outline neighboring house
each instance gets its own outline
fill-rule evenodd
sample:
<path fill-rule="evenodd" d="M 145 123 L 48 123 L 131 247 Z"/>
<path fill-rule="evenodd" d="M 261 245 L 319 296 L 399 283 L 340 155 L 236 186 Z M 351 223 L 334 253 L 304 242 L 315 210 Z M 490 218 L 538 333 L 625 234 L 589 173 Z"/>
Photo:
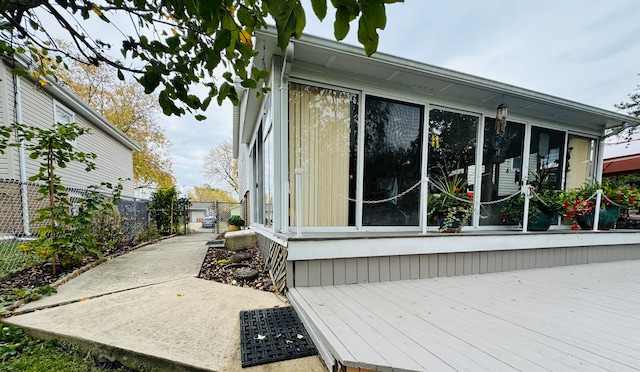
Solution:
<path fill-rule="evenodd" d="M 301 310 L 301 287 L 375 282 L 513 270 L 634 258 L 640 258 L 640 235 L 634 231 L 598 232 L 573 232 L 559 218 L 550 232 L 532 233 L 502 222 L 500 209 L 504 199 L 512 195 L 538 171 L 547 171 L 552 189 L 576 188 L 588 180 L 601 180 L 604 130 L 625 123 L 640 124 L 639 119 L 506 84 L 380 53 L 366 58 L 363 49 L 307 35 L 292 41 L 284 53 L 277 46 L 275 28 L 256 33 L 254 65 L 271 72 L 265 83 L 271 90 L 267 95 L 256 95 L 254 91 L 242 92 L 234 113 L 234 157 L 238 158 L 240 192 L 249 208 L 246 217 L 267 260 L 276 287 L 283 292 L 286 284 L 291 302 Z M 456 174 L 466 180 L 468 190 L 473 192 L 476 209 L 470 225 L 459 234 L 436 234 L 437 223 L 425 214 L 429 193 L 438 192 L 433 182 L 442 176 L 444 167 L 448 175 Z M 509 112 L 505 122 L 497 120 L 497 107 L 506 104 Z M 324 353 L 323 357 L 331 370 L 335 355 Z"/>
<path fill-rule="evenodd" d="M 80 164 L 71 164 L 66 168 L 58 168 L 58 172 L 64 185 L 72 190 L 71 196 L 90 185 L 98 185 L 102 182 L 118 183 L 121 178 L 123 186 L 122 196 L 131 199 L 134 195 L 132 151 L 141 150 L 138 145 L 67 88 L 49 80 L 44 87 L 38 87 L 32 79 L 19 77 L 11 73 L 10 62 L 0 58 L 0 125 L 10 125 L 13 121 L 44 128 L 50 127 L 55 123 L 65 123 L 74 122 L 83 127 L 90 129 L 90 133 L 79 137 L 74 144 L 79 151 L 96 153 L 97 157 L 94 161 L 97 169 L 87 173 Z M 29 154 L 21 153 L 20 148 L 10 147 L 0 158 L 0 194 L 2 209 L 2 219 L 6 219 L 9 210 L 16 212 L 11 217 L 13 224 L 18 224 L 22 227 L 12 226 L 11 230 L 18 233 L 28 233 L 28 219 L 22 219 L 21 209 L 27 208 L 32 219 L 35 211 L 34 207 L 37 203 L 36 185 L 30 184 L 20 191 L 20 183 L 37 172 L 38 161 L 29 158 Z M 29 206 L 21 205 L 21 200 L 31 202 Z M 30 194 L 27 198 L 21 198 L 21 192 Z M 1 222 L 2 229 L 7 230 L 5 221 Z"/>
<path fill-rule="evenodd" d="M 631 174 L 640 174 L 640 139 L 638 135 L 634 135 L 629 139 L 621 139 L 614 141 L 605 144 L 604 160 L 603 167 L 603 176 L 608 177 L 612 177 Z"/>
<path fill-rule="evenodd" d="M 209 216 L 215 216 L 215 204 L 210 202 L 192 202 L 191 206 L 189 209 L 189 221 L 194 222 L 202 222 L 202 218 Z"/>

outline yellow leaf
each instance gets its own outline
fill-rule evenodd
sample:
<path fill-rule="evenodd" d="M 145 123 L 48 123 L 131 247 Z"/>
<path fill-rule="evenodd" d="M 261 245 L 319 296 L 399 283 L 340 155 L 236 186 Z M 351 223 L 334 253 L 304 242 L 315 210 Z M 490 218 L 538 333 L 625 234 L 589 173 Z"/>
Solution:
<path fill-rule="evenodd" d="M 99 8 L 99 7 L 94 4 L 92 4 L 92 10 L 100 17 L 104 16 L 103 15 L 102 11 Z"/>
<path fill-rule="evenodd" d="M 31 76 L 37 79 L 41 76 L 40 75 L 39 72 L 35 71 L 33 71 L 32 73 L 31 71 Z"/>
<path fill-rule="evenodd" d="M 177 36 L 178 34 L 178 33 L 175 28 L 171 28 L 171 30 L 174 36 Z"/>
<path fill-rule="evenodd" d="M 177 295 L 178 297 L 182 297 L 184 295 L 182 293 L 178 293 Z"/>
<path fill-rule="evenodd" d="M 88 298 L 84 297 L 82 299 L 81 297 L 78 301 L 78 302 L 82 302 L 88 300 Z"/>
<path fill-rule="evenodd" d="M 251 36 L 246 30 L 242 30 L 241 32 L 240 30 L 240 38 L 241 42 L 247 45 L 251 48 L 253 48 L 253 45 Z"/>
<path fill-rule="evenodd" d="M 41 86 L 45 86 L 47 84 L 46 80 L 42 79 L 39 79 L 38 81 Z"/>

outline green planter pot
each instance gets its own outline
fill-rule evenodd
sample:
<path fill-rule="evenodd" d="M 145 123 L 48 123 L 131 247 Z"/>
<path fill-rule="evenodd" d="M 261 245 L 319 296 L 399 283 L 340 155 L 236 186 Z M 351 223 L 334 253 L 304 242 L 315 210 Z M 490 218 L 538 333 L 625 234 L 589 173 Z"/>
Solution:
<path fill-rule="evenodd" d="M 605 209 L 600 209 L 599 217 L 598 230 L 607 230 L 615 227 L 615 226 L 620 214 L 620 207 L 608 207 Z M 593 230 L 594 215 L 595 211 L 593 211 L 585 216 L 579 217 L 576 219 L 579 225 L 582 230 Z"/>
<path fill-rule="evenodd" d="M 527 231 L 547 231 L 552 223 L 554 222 L 555 215 L 546 213 L 538 209 L 535 214 L 528 221 Z"/>

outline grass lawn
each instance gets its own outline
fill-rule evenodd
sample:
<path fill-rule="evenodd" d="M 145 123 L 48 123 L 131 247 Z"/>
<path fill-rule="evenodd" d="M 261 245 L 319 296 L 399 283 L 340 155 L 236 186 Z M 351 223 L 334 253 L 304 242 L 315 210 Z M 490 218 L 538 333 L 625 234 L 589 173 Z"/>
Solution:
<path fill-rule="evenodd" d="M 42 261 L 36 256 L 26 254 L 19 249 L 19 245 L 21 242 L 14 240 L 5 240 L 0 242 L 0 276 L 2 276 L 26 266 L 31 266 Z"/>
<path fill-rule="evenodd" d="M 68 372 L 83 372 L 106 371 L 98 366 L 92 356 L 69 344 L 53 340 L 49 341 L 35 340 L 25 335 L 21 329 L 12 327 L 3 327 L 0 339 L 0 371 L 7 372 L 40 372 L 45 371 Z M 109 369 L 109 371 L 133 371 L 124 367 L 116 369 Z"/>

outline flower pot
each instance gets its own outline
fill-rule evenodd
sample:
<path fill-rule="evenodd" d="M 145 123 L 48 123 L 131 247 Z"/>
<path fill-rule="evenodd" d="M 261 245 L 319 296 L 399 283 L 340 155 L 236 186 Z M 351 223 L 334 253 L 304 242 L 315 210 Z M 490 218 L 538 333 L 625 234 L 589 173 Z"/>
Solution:
<path fill-rule="evenodd" d="M 599 217 L 598 230 L 607 230 L 615 227 L 615 226 L 620 214 L 620 208 L 618 207 L 610 206 L 600 210 Z M 594 215 L 595 211 L 591 211 L 590 213 L 580 217 L 575 218 L 582 230 L 593 230 Z"/>
<path fill-rule="evenodd" d="M 240 227 L 236 225 L 230 225 L 232 224 L 228 225 L 227 231 L 229 232 L 238 231 L 240 230 Z"/>
<path fill-rule="evenodd" d="M 547 231 L 552 223 L 554 222 L 555 214 L 549 214 L 539 209 L 537 209 L 535 214 L 529 218 L 527 228 L 528 231 Z"/>
<path fill-rule="evenodd" d="M 459 233 L 464 225 L 463 221 L 461 219 L 457 219 L 453 221 L 452 220 L 450 224 L 446 224 L 444 215 L 440 217 L 438 217 L 439 231 L 438 229 L 439 232 L 451 233 Z"/>

